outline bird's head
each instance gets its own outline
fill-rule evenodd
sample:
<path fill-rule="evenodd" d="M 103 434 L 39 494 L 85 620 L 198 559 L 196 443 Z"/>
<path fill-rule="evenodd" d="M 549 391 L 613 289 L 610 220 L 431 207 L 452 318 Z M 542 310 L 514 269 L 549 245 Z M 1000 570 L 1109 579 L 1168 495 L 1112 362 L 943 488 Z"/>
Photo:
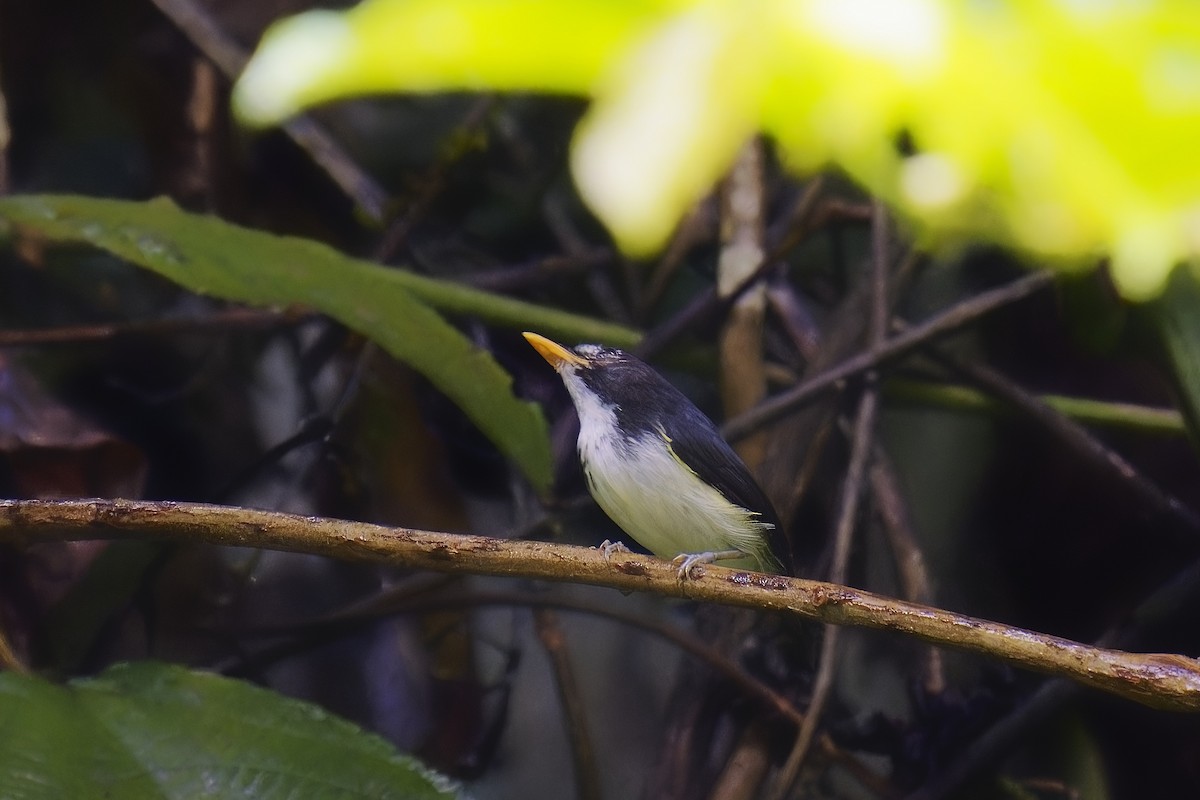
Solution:
<path fill-rule="evenodd" d="M 541 335 L 526 331 L 523 335 L 542 357 L 561 374 L 568 372 L 577 373 L 582 370 L 601 370 L 607 368 L 628 365 L 635 360 L 624 351 L 593 344 L 581 344 L 573 348 L 568 348 Z"/>
<path fill-rule="evenodd" d="M 615 412 L 622 434 L 627 436 L 643 430 L 653 429 L 662 423 L 665 417 L 672 414 L 700 418 L 694 424 L 711 428 L 711 423 L 664 378 L 651 367 L 634 356 L 621 350 L 593 344 L 580 344 L 571 349 L 538 334 L 526 332 L 524 337 L 560 374 L 583 420 L 593 408 L 606 408 Z"/>

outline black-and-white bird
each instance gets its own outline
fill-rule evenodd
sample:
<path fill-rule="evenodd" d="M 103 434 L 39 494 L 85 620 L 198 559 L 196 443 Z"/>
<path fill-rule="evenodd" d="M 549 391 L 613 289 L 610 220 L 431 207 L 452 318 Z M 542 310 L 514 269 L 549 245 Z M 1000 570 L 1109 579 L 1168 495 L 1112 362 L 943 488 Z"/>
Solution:
<path fill-rule="evenodd" d="M 559 373 L 577 410 L 580 422 L 578 450 L 591 494 L 599 505 L 628 535 L 659 557 L 681 561 L 680 576 L 689 574 L 694 564 L 720 560 L 729 566 L 774 573 L 783 572 L 783 541 L 776 513 L 742 461 L 721 436 L 715 425 L 687 398 L 647 364 L 620 350 L 585 343 L 569 349 L 538 334 L 526 332 L 524 337 Z"/>

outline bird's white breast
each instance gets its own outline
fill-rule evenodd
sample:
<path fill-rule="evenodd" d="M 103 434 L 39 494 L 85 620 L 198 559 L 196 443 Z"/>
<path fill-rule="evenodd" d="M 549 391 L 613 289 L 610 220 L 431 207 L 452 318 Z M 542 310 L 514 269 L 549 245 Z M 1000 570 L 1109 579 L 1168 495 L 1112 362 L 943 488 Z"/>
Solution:
<path fill-rule="evenodd" d="M 765 533 L 769 526 L 757 522 L 751 512 L 733 504 L 674 456 L 665 433 L 651 430 L 632 442 L 619 435 L 614 407 L 604 403 L 573 374 L 564 377 L 580 416 L 579 452 L 593 497 L 605 512 L 636 541 L 660 557 L 671 558 L 679 554 L 738 549 L 755 556 L 723 564 L 760 569 L 769 561 Z"/>

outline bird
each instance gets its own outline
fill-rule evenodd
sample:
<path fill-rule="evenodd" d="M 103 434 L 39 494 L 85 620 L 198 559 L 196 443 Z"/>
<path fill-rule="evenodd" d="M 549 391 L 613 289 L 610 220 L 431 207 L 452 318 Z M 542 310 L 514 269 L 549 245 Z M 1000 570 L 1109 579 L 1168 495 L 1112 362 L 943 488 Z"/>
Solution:
<path fill-rule="evenodd" d="M 524 332 L 525 339 L 559 374 L 578 413 L 580 424 L 577 448 L 590 493 L 607 515 L 627 534 L 653 554 L 679 563 L 679 578 L 694 577 L 697 565 L 720 561 L 733 568 L 784 574 L 785 549 L 777 513 L 742 461 L 723 438 L 714 423 L 683 394 L 645 362 L 622 350 L 588 343 L 569 348 L 536 333 Z M 623 545 L 605 543 L 606 558 Z"/>

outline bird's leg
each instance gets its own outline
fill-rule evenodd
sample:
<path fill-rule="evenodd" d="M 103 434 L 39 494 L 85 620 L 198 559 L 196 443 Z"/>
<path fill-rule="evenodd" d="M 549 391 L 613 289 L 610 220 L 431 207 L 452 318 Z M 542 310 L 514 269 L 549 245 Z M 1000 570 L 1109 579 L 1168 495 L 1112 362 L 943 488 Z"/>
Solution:
<path fill-rule="evenodd" d="M 693 579 L 697 577 L 692 571 L 699 565 L 713 563 L 720 560 L 729 560 L 745 558 L 747 554 L 739 550 L 733 549 L 720 551 L 711 551 L 696 553 L 680 553 L 671 562 L 679 564 L 678 577 L 680 581 L 689 578 Z"/>
<path fill-rule="evenodd" d="M 612 556 L 616 553 L 627 553 L 631 552 L 627 546 L 619 540 L 615 542 L 605 539 L 598 547 L 602 554 L 606 563 L 610 563 Z"/>

